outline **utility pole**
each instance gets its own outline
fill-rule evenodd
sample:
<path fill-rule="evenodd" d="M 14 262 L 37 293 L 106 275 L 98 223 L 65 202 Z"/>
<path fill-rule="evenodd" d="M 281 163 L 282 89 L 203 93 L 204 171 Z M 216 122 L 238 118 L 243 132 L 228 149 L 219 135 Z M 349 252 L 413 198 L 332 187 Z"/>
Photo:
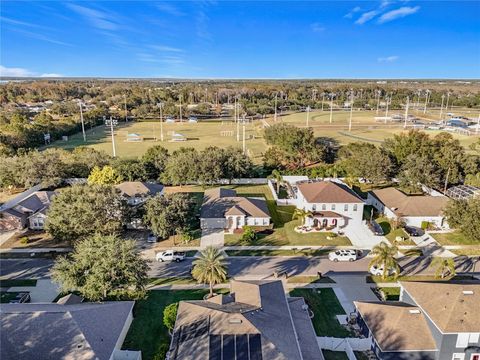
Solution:
<path fill-rule="evenodd" d="M 274 108 L 275 106 L 274 120 L 276 123 L 277 119 L 277 92 L 275 95 L 275 100 L 274 105 L 275 103 Z"/>
<path fill-rule="evenodd" d="M 443 106 L 445 97 L 444 93 L 441 98 L 442 98 L 440 113 L 440 120 L 442 119 L 443 111 Z"/>
<path fill-rule="evenodd" d="M 236 137 L 238 143 L 240 140 L 240 135 L 239 120 L 237 104 L 237 99 L 235 95 L 234 109 L 235 107 L 235 120 L 237 127 L 237 132 Z"/>
<path fill-rule="evenodd" d="M 307 114 L 306 119 L 306 125 L 308 129 L 309 126 L 309 118 L 310 106 L 307 106 L 306 111 Z"/>
<path fill-rule="evenodd" d="M 116 157 L 116 152 L 115 141 L 114 134 L 113 121 L 111 115 L 110 118 L 110 127 L 111 131 L 112 147 L 113 157 Z"/>
<path fill-rule="evenodd" d="M 160 138 L 162 142 L 164 141 L 163 126 L 163 116 L 162 111 L 163 103 L 159 102 L 157 105 L 159 107 L 160 111 L 160 129 L 161 133 L 160 134 Z"/>
<path fill-rule="evenodd" d="M 351 97 L 351 102 L 350 106 L 351 104 L 350 114 L 349 127 L 349 131 L 351 131 L 352 125 L 353 108 L 353 92 L 352 90 Z"/>
<path fill-rule="evenodd" d="M 86 137 L 84 123 L 83 112 L 82 108 L 82 104 L 80 101 L 79 105 L 80 109 L 80 114 L 82 130 L 83 138 L 84 142 L 86 142 Z"/>
<path fill-rule="evenodd" d="M 243 154 L 246 155 L 246 131 L 245 127 L 246 123 L 245 114 L 243 116 Z"/>
<path fill-rule="evenodd" d="M 428 104 L 429 94 L 430 92 L 427 88 L 426 93 L 426 97 L 425 102 L 424 109 L 423 113 L 426 114 L 427 104 Z"/>
<path fill-rule="evenodd" d="M 330 108 L 330 124 L 332 124 L 333 112 L 333 95 L 331 95 Z"/>
<path fill-rule="evenodd" d="M 409 96 L 407 96 L 407 99 L 405 113 L 404 126 L 405 130 L 407 126 L 408 113 L 409 107 Z"/>
<path fill-rule="evenodd" d="M 124 99 L 125 115 L 125 122 L 128 122 L 127 111 L 126 95 L 125 93 L 124 95 Z"/>
<path fill-rule="evenodd" d="M 379 106 L 380 94 L 380 90 L 377 90 L 376 96 L 377 98 L 377 102 L 376 113 L 378 116 L 379 110 Z"/>
<path fill-rule="evenodd" d="M 385 120 L 385 124 L 387 123 L 388 111 L 389 103 L 390 99 L 387 97 L 386 98 L 386 105 Z"/>

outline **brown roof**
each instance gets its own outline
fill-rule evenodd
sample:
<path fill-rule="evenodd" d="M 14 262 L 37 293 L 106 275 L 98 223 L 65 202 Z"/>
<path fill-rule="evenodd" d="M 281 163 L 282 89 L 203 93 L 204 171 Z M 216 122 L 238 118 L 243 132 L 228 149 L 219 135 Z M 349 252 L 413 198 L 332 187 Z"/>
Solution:
<path fill-rule="evenodd" d="M 297 185 L 298 189 L 309 203 L 363 203 L 363 200 L 350 189 L 346 186 L 332 181 L 320 181 L 318 182 L 314 182 L 300 183 Z"/>
<path fill-rule="evenodd" d="M 388 208 L 394 212 L 397 216 L 437 216 L 441 215 L 448 201 L 448 198 L 444 196 L 428 196 L 424 195 L 420 196 L 409 196 L 395 188 L 393 187 L 376 190 L 369 192 L 372 194 L 378 199 Z"/>
<path fill-rule="evenodd" d="M 401 282 L 403 289 L 412 297 L 416 304 L 420 307 L 442 332 L 447 333 L 470 332 L 478 332 L 480 328 L 480 284 L 439 283 L 419 282 Z"/>
<path fill-rule="evenodd" d="M 164 187 L 163 185 L 159 184 L 142 182 L 138 181 L 126 181 L 114 186 L 121 191 L 121 193 L 130 197 L 141 196 L 152 196 L 158 193 L 161 193 Z"/>
<path fill-rule="evenodd" d="M 373 335 L 378 345 L 383 352 L 389 351 L 422 350 L 436 350 L 436 344 L 431 334 L 427 319 L 419 308 L 405 303 L 399 302 L 381 303 L 383 302 L 354 302 L 354 304 Z"/>

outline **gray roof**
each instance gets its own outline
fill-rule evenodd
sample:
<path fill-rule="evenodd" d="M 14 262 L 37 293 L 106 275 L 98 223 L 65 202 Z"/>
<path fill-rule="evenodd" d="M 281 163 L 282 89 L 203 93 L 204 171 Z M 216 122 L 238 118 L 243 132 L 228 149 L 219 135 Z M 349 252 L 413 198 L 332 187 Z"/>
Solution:
<path fill-rule="evenodd" d="M 15 209 L 20 212 L 28 212 L 35 213 L 42 210 L 46 208 L 50 205 L 52 197 L 56 194 L 52 191 L 37 191 L 31 195 L 14 206 Z"/>
<path fill-rule="evenodd" d="M 151 183 L 136 181 L 126 181 L 128 182 L 123 182 L 115 186 L 122 194 L 130 197 L 141 196 L 153 196 L 163 191 L 164 186 L 160 184 L 155 183 Z"/>
<path fill-rule="evenodd" d="M 0 342 L 0 358 L 5 359 L 40 360 L 61 359 L 102 360 L 109 360 L 112 354 L 125 326 L 126 321 L 131 312 L 134 305 L 134 301 L 118 301 L 120 302 L 86 303 L 68 305 L 54 304 L 0 304 L 1 323 Z"/>
<path fill-rule="evenodd" d="M 270 215 L 266 201 L 264 199 L 248 197 L 237 196 L 235 190 L 220 188 L 216 188 L 205 191 L 201 212 L 201 218 L 225 218 L 225 215 L 229 214 L 234 215 L 242 215 L 254 217 L 270 217 Z"/>
<path fill-rule="evenodd" d="M 211 344 L 217 342 L 217 350 L 223 353 L 223 357 L 227 356 L 228 347 L 225 343 L 231 341 L 236 343 L 237 355 L 227 357 L 233 360 L 248 357 L 240 357 L 238 349 L 248 341 L 250 350 L 257 339 L 259 354 L 263 360 L 273 359 L 278 360 L 322 359 L 316 340 L 315 334 L 308 315 L 301 307 L 304 303 L 298 298 L 294 301 L 286 298 L 281 280 L 271 281 L 241 281 L 231 280 L 231 299 L 212 299 L 200 301 L 180 301 L 170 352 L 171 359 L 208 359 L 214 357 L 215 347 Z"/>

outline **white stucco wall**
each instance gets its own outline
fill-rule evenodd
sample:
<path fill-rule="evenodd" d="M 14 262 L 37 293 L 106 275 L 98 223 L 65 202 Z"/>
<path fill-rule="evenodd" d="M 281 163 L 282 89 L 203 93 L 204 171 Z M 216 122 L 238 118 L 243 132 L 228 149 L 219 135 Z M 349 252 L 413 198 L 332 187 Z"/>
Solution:
<path fill-rule="evenodd" d="M 247 225 L 252 226 L 268 226 L 270 223 L 270 218 L 266 217 L 251 217 L 247 218 Z"/>
<path fill-rule="evenodd" d="M 444 228 L 448 228 L 448 224 L 442 219 L 445 219 L 441 216 L 431 217 L 426 217 L 428 216 L 424 217 L 405 217 L 401 218 L 404 219 L 406 225 L 411 226 L 419 227 L 420 228 L 422 224 L 422 222 L 427 221 L 427 222 L 435 224 L 435 226 L 439 228 L 443 227 Z"/>

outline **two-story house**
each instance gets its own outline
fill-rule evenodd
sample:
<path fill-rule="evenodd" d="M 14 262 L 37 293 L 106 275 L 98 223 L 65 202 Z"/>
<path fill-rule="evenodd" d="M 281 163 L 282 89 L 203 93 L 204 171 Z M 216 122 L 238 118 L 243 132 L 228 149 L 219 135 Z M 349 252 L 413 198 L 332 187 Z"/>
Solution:
<path fill-rule="evenodd" d="M 371 348 L 380 360 L 480 360 L 480 284 L 425 282 L 401 282 L 400 302 L 354 302 L 357 310 L 357 321 L 364 335 L 371 339 Z"/>
<path fill-rule="evenodd" d="M 306 225 L 313 226 L 340 228 L 344 228 L 350 223 L 361 223 L 363 215 L 364 202 L 356 193 L 343 183 L 332 181 L 309 181 L 307 182 L 300 182 L 296 184 L 296 201 L 297 207 L 311 212 L 312 216 L 307 219 Z"/>

